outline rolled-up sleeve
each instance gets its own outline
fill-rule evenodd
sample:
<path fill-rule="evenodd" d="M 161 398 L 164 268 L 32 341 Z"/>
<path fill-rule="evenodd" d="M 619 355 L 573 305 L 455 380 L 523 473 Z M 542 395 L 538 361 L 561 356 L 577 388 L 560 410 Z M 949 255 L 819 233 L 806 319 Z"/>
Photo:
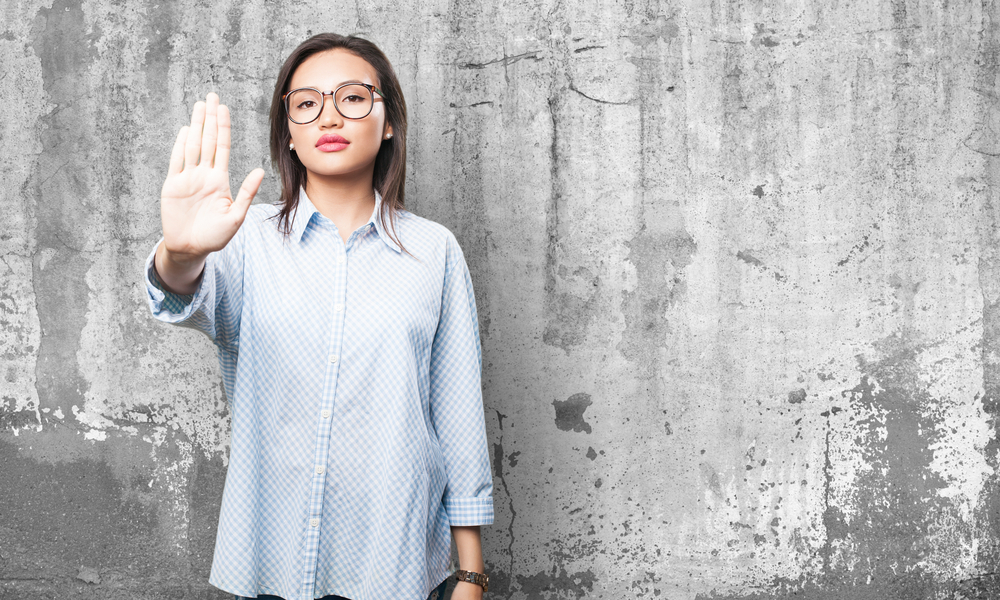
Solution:
<path fill-rule="evenodd" d="M 147 301 L 153 317 L 160 321 L 194 329 L 203 332 L 219 347 L 235 353 L 238 347 L 240 318 L 243 292 L 243 238 L 241 229 L 223 250 L 209 254 L 197 289 L 194 294 L 180 295 L 167 291 L 156 273 L 154 261 L 157 248 L 163 241 L 162 237 L 154 246 L 145 263 L 144 280 L 147 293 Z"/>
<path fill-rule="evenodd" d="M 471 277 L 461 249 L 453 235 L 449 235 L 440 319 L 433 343 L 430 362 L 430 410 L 433 423 L 442 448 L 448 481 L 442 501 L 452 526 L 490 525 L 494 520 L 492 475 L 487 444 L 481 384 L 481 351 L 477 313 Z"/>

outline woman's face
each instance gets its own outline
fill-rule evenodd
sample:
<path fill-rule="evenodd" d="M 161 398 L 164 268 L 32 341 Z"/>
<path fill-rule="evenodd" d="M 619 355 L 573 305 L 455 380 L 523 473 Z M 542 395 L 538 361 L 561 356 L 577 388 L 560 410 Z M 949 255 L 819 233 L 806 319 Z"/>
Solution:
<path fill-rule="evenodd" d="M 325 96 L 322 110 L 318 119 L 306 124 L 297 124 L 288 119 L 288 124 L 295 152 L 310 176 L 350 176 L 373 172 L 374 162 L 384 137 L 391 133 L 391 127 L 386 125 L 385 111 L 381 96 L 376 93 L 371 113 L 360 119 L 346 119 L 336 110 L 332 96 Z M 363 59 L 343 49 L 334 49 L 312 55 L 298 66 L 290 81 L 289 90 L 310 86 L 323 92 L 331 92 L 345 82 L 362 82 L 379 87 L 375 69 Z M 324 136 L 338 136 L 348 143 L 323 144 L 324 150 L 317 147 Z"/>

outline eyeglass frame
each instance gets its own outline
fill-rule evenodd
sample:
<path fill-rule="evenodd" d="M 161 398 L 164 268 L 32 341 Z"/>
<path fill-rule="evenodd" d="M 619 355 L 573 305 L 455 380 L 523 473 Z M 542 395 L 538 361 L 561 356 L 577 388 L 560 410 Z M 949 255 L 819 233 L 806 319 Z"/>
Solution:
<path fill-rule="evenodd" d="M 347 82 L 340 85 L 335 89 L 329 92 L 323 92 L 317 88 L 309 87 L 305 87 L 297 88 L 286 93 L 282 96 L 282 100 L 286 113 L 286 117 L 293 123 L 302 125 L 311 123 L 318 119 L 322 114 L 325 104 L 325 100 L 326 96 L 332 96 L 335 109 L 344 119 L 359 120 L 369 116 L 374 107 L 375 99 L 373 94 L 369 110 L 364 116 L 358 117 L 349 117 L 343 114 L 336 102 L 336 93 L 344 87 L 352 85 L 359 85 L 368 89 L 371 92 L 378 93 L 384 102 L 385 94 L 379 89 L 373 85 L 360 82 Z M 288 98 L 292 93 L 305 90 L 311 90 L 321 95 L 323 105 L 321 107 L 315 118 L 305 122 L 298 122 L 291 118 L 288 102 Z"/>

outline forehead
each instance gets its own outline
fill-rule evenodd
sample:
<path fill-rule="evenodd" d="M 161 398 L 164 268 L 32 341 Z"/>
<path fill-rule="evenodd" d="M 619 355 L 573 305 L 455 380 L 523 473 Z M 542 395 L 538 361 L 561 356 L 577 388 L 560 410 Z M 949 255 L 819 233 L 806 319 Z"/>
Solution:
<path fill-rule="evenodd" d="M 311 56 L 300 64 L 296 69 L 289 83 L 289 90 L 301 87 L 313 87 L 326 91 L 331 90 L 343 82 L 354 80 L 378 86 L 377 75 L 373 67 L 367 61 L 352 53 L 339 48 L 322 52 Z"/>

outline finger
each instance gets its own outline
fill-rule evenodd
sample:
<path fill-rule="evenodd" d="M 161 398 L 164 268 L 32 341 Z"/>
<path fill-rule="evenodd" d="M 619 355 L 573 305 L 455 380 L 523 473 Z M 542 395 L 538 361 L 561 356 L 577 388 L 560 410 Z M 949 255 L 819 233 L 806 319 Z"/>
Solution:
<path fill-rule="evenodd" d="M 180 130 L 175 141 L 170 158 L 168 170 L 168 176 L 179 173 L 183 169 L 184 157 L 184 146 L 188 129 L 188 125 L 184 125 Z"/>
<path fill-rule="evenodd" d="M 209 167 L 213 166 L 213 162 L 215 158 L 216 141 L 218 136 L 217 115 L 219 103 L 219 96 L 211 91 L 207 96 L 206 101 L 206 111 L 204 127 L 201 143 L 201 148 L 200 163 Z"/>
<path fill-rule="evenodd" d="M 205 104 L 202 100 L 195 103 L 192 113 L 190 128 L 188 132 L 185 147 L 185 168 L 190 168 L 197 165 L 201 147 L 201 142 L 204 118 L 205 118 Z"/>
<path fill-rule="evenodd" d="M 236 198 L 234 204 L 239 212 L 241 220 L 245 215 L 251 204 L 254 197 L 258 191 L 265 174 L 264 169 L 258 168 L 250 172 L 244 181 Z"/>
<path fill-rule="evenodd" d="M 226 105 L 220 105 L 218 111 L 218 137 L 215 161 L 213 166 L 220 168 L 224 171 L 228 171 L 228 166 L 231 143 L 231 122 L 229 110 Z"/>

